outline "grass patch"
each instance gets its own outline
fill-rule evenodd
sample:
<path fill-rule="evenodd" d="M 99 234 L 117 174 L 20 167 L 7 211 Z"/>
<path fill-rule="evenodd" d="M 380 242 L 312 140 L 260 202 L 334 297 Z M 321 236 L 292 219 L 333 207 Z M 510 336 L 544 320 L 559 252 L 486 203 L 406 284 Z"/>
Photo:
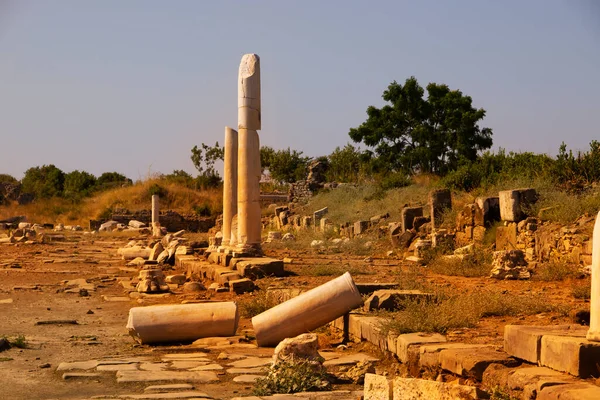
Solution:
<path fill-rule="evenodd" d="M 17 335 L 14 339 L 9 339 L 9 341 L 12 347 L 16 347 L 19 348 L 24 349 L 28 347 L 28 343 L 25 336 L 21 334 Z"/>
<path fill-rule="evenodd" d="M 406 301 L 401 304 L 403 311 L 390 313 L 382 326 L 384 332 L 392 331 L 399 334 L 415 332 L 435 332 L 444 333 L 451 329 L 475 327 L 479 320 L 484 317 L 499 316 L 533 315 L 545 312 L 557 312 L 567 315 L 569 310 L 551 305 L 544 299 L 538 296 L 517 296 L 488 291 L 479 291 L 467 294 L 461 293 L 455 293 L 439 291 L 436 295 L 434 301 L 428 302 Z"/>
<path fill-rule="evenodd" d="M 251 318 L 279 304 L 272 298 L 268 296 L 267 292 L 263 290 L 263 291 L 256 292 L 256 294 L 249 299 L 245 299 L 240 302 L 240 315 L 244 318 Z"/>
<path fill-rule="evenodd" d="M 574 298 L 584 300 L 590 300 L 591 296 L 591 279 L 585 279 L 583 280 L 579 280 L 574 282 L 571 289 L 571 292 Z"/>
<path fill-rule="evenodd" d="M 14 358 L 7 357 L 0 357 L 0 362 L 5 362 L 14 360 L 12 359 Z"/>
<path fill-rule="evenodd" d="M 553 261 L 551 262 L 543 263 L 536 268 L 534 272 L 533 279 L 540 281 L 562 281 L 569 278 L 574 278 L 577 274 L 576 268 L 563 262 Z"/>
<path fill-rule="evenodd" d="M 323 391 L 330 390 L 331 387 L 326 370 L 320 363 L 302 359 L 298 360 L 291 359 L 282 361 L 271 367 L 266 377 L 258 379 L 255 383 L 253 390 L 253 395 L 258 396 L 269 396 L 275 394 L 287 394 L 310 391 Z"/>
<path fill-rule="evenodd" d="M 425 278 L 425 274 L 421 267 L 414 266 L 416 267 L 410 267 L 406 269 L 399 269 L 396 275 L 396 282 L 399 290 L 416 290 L 429 291 L 431 288 L 427 282 Z"/>
<path fill-rule="evenodd" d="M 492 254 L 477 247 L 472 253 L 464 255 L 464 257 L 453 256 L 445 257 L 442 256 L 437 258 L 428 264 L 428 268 L 433 272 L 442 275 L 472 277 L 480 277 L 490 275 Z"/>

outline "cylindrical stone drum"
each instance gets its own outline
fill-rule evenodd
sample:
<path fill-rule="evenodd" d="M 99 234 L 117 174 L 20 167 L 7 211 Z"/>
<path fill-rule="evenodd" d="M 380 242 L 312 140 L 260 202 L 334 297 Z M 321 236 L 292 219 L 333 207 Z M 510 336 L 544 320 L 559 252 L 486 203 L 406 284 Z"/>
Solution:
<path fill-rule="evenodd" d="M 355 308 L 363 304 L 362 298 L 350 275 L 347 271 L 342 276 L 276 306 L 254 317 L 252 322 L 257 340 L 259 346 L 274 346 L 284 339 L 294 337 L 300 334 L 308 332 L 326 324 L 345 314 Z"/>
<path fill-rule="evenodd" d="M 142 344 L 166 342 L 191 341 L 205 337 L 234 336 L 237 329 L 239 317 L 237 306 L 234 302 L 217 302 L 213 303 L 207 303 L 176 305 L 161 305 L 142 307 L 135 307 L 130 310 L 127 328 L 132 336 Z"/>

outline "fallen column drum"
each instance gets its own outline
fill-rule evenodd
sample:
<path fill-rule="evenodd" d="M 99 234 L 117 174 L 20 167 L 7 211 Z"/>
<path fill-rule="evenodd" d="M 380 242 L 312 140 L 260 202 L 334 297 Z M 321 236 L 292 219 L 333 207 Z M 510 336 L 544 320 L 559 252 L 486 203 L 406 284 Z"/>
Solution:
<path fill-rule="evenodd" d="M 277 345 L 282 339 L 294 337 L 300 334 L 308 332 L 326 324 L 344 315 L 353 309 L 362 305 L 363 301 L 362 297 L 348 272 L 341 276 L 274 307 L 254 317 L 252 321 L 257 341 L 259 346 L 270 346 Z"/>
<path fill-rule="evenodd" d="M 176 305 L 161 305 L 142 307 L 135 307 L 130 310 L 127 328 L 132 336 L 142 344 L 150 343 L 192 341 L 200 338 L 222 336 L 234 336 L 237 329 L 239 317 L 237 306 L 234 302 L 216 302 L 214 303 L 207 303 Z"/>

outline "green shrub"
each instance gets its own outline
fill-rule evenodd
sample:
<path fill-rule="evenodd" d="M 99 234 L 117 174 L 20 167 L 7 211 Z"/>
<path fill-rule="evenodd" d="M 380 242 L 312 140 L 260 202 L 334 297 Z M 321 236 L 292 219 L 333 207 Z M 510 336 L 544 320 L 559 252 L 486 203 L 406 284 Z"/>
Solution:
<path fill-rule="evenodd" d="M 258 396 L 269 396 L 275 394 L 287 394 L 311 391 L 326 391 L 331 389 L 331 385 L 325 368 L 317 362 L 302 359 L 282 361 L 271 367 L 266 377 L 257 380 L 253 389 L 253 395 Z"/>
<path fill-rule="evenodd" d="M 590 279 L 585 279 L 581 280 L 575 281 L 576 282 L 572 285 L 571 292 L 574 298 L 579 299 L 586 300 L 590 300 L 591 296 L 591 283 Z"/>
<path fill-rule="evenodd" d="M 266 291 L 259 291 L 249 299 L 245 299 L 240 302 L 240 315 L 244 318 L 251 318 L 277 305 L 276 301 L 270 297 L 268 295 Z"/>

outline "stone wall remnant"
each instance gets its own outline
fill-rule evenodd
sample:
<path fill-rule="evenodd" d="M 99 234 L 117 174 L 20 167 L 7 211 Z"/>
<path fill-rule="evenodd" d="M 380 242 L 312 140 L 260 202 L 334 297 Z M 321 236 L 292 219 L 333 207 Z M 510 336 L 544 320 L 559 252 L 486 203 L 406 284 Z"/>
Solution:
<path fill-rule="evenodd" d="M 439 228 L 443 217 L 443 213 L 448 209 L 452 209 L 452 198 L 451 191 L 447 189 L 437 189 L 439 190 L 434 190 L 429 193 L 429 197 L 430 215 L 431 220 L 433 229 Z"/>

